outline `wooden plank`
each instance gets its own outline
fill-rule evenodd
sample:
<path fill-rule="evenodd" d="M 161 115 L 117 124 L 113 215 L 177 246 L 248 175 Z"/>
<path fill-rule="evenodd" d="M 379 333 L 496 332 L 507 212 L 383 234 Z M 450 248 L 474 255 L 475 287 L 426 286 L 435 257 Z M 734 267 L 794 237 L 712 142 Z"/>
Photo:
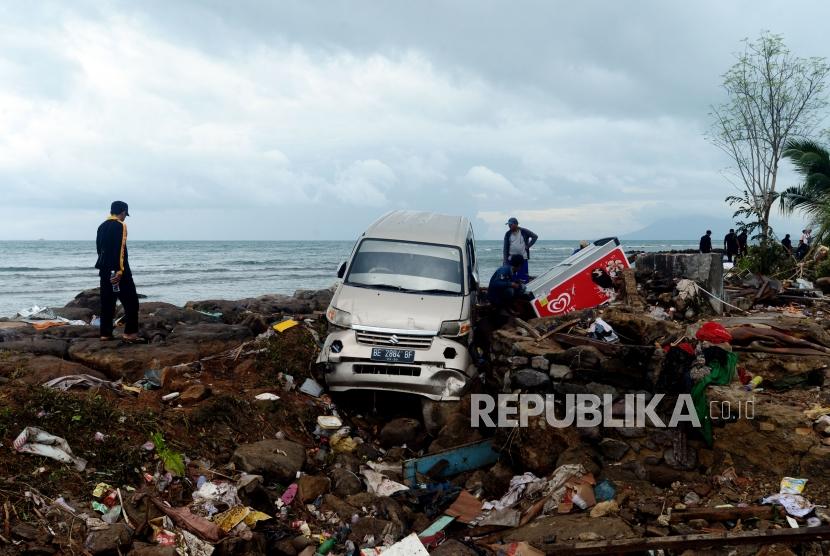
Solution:
<path fill-rule="evenodd" d="M 537 341 L 541 339 L 541 335 L 538 330 L 537 330 L 524 320 L 520 318 L 516 318 L 515 321 L 518 325 L 528 331 Z"/>
<path fill-rule="evenodd" d="M 707 521 L 723 521 L 752 518 L 767 519 L 772 519 L 774 513 L 772 504 L 762 506 L 733 507 L 713 508 L 696 508 L 672 512 L 670 519 L 671 523 L 676 523 L 696 519 L 703 519 Z"/>
<path fill-rule="evenodd" d="M 546 554 L 579 555 L 608 554 L 619 554 L 662 549 L 674 550 L 697 549 L 709 546 L 762 545 L 779 543 L 788 544 L 830 540 L 830 526 L 790 529 L 772 529 L 733 533 L 729 532 L 673 536 L 658 538 L 640 538 L 565 544 L 544 545 L 543 549 Z"/>

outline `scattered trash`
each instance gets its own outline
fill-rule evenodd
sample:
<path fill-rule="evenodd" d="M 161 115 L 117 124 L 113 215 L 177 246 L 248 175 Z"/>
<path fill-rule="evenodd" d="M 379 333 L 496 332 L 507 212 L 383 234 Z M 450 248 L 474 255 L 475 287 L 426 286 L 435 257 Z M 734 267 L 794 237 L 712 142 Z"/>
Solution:
<path fill-rule="evenodd" d="M 161 382 L 160 371 L 154 369 L 146 370 L 143 378 L 135 382 L 134 386 L 147 390 L 153 390 L 161 388 Z"/>
<path fill-rule="evenodd" d="M 762 500 L 762 504 L 776 504 L 784 507 L 788 514 L 795 517 L 803 517 L 813 511 L 815 506 L 802 496 L 797 494 L 783 494 L 779 493 L 767 497 Z"/>
<path fill-rule="evenodd" d="M 339 417 L 335 416 L 322 415 L 317 417 L 317 423 L 320 428 L 324 430 L 336 430 L 340 429 L 343 425 L 342 421 Z"/>
<path fill-rule="evenodd" d="M 784 477 L 781 481 L 779 493 L 782 494 L 801 494 L 803 491 L 807 482 L 807 479 Z"/>
<path fill-rule="evenodd" d="M 65 463 L 72 463 L 78 471 L 84 471 L 87 462 L 84 459 L 74 456 L 71 449 L 65 439 L 53 435 L 37 427 L 26 427 L 13 442 L 14 449 L 19 452 L 43 456 Z"/>
<path fill-rule="evenodd" d="M 597 484 L 594 489 L 594 496 L 597 501 L 601 502 L 613 499 L 616 495 L 616 491 L 615 487 L 612 482 L 606 479 Z"/>
<path fill-rule="evenodd" d="M 311 396 L 316 398 L 320 396 L 323 391 L 323 387 L 317 382 L 311 378 L 307 378 L 300 387 L 300 391 Z"/>
<path fill-rule="evenodd" d="M 609 343 L 615 343 L 619 342 L 619 338 L 611 326 L 602 319 L 598 317 L 591 325 L 588 330 L 589 337 Z"/>
<path fill-rule="evenodd" d="M 416 533 L 412 533 L 400 541 L 382 551 L 383 556 L 429 556 L 429 553 L 424 546 Z"/>
<path fill-rule="evenodd" d="M 102 442 L 106 439 L 106 435 L 100 432 L 96 432 L 93 436 L 93 440 L 96 442 Z"/>
<path fill-rule="evenodd" d="M 179 392 L 172 392 L 170 393 L 165 395 L 160 398 L 164 401 L 171 401 L 179 397 L 182 394 Z"/>
<path fill-rule="evenodd" d="M 721 324 L 714 322 L 705 322 L 696 333 L 696 338 L 701 341 L 705 341 L 715 344 L 727 343 L 732 341 L 732 336 Z"/>
<path fill-rule="evenodd" d="M 276 401 L 280 399 L 280 397 L 272 393 L 262 393 L 255 396 L 255 399 L 261 401 Z"/>
<path fill-rule="evenodd" d="M 604 516 L 617 514 L 619 511 L 619 506 L 617 502 L 613 500 L 598 502 L 590 511 L 590 515 L 592 518 L 599 517 L 604 517 Z"/>
<path fill-rule="evenodd" d="M 43 383 L 43 387 L 57 389 L 55 390 L 66 391 L 74 387 L 99 388 L 104 387 L 112 389 L 117 391 L 121 389 L 121 381 L 112 382 L 107 380 L 98 378 L 87 374 L 77 374 L 75 375 L 68 375 L 56 378 Z"/>
<path fill-rule="evenodd" d="M 533 547 L 525 541 L 499 545 L 495 544 L 487 545 L 493 550 L 497 556 L 543 556 L 545 553 Z"/>
<path fill-rule="evenodd" d="M 276 331 L 281 333 L 291 328 L 300 324 L 300 323 L 292 319 L 289 319 L 273 325 L 272 328 Z"/>
<path fill-rule="evenodd" d="M 284 506 L 290 505 L 293 501 L 298 491 L 298 485 L 295 483 L 293 483 L 285 490 L 281 496 L 280 500 Z"/>
<path fill-rule="evenodd" d="M 223 312 L 214 312 L 199 310 L 194 310 L 198 313 L 215 319 L 219 319 L 223 316 Z"/>
<path fill-rule="evenodd" d="M 445 461 L 446 463 L 441 472 L 436 475 L 440 477 L 446 477 L 459 474 L 465 471 L 474 470 L 495 463 L 499 457 L 499 453 L 494 448 L 494 442 L 491 438 L 483 441 L 466 444 L 405 461 L 403 473 L 405 483 L 414 486 L 417 482 L 417 474 L 427 474 L 440 462 Z"/>
<path fill-rule="evenodd" d="M 190 508 L 198 514 L 209 517 L 220 512 L 219 506 L 230 508 L 242 505 L 238 497 L 236 486 L 229 483 L 205 481 L 197 490 L 192 493 L 192 497 L 194 502 Z"/>
<path fill-rule="evenodd" d="M 360 472 L 366 479 L 369 494 L 370 493 L 379 496 L 389 496 L 400 491 L 409 490 L 409 487 L 391 480 L 380 473 L 369 469 L 365 469 Z"/>

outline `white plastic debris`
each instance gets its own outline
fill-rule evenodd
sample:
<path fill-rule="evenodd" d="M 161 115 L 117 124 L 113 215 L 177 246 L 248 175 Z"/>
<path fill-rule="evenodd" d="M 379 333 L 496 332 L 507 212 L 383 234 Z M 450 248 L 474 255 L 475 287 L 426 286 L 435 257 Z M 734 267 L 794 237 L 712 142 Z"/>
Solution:
<path fill-rule="evenodd" d="M 171 401 L 179 397 L 180 396 L 180 392 L 173 392 L 162 396 L 161 400 L 165 401 Z"/>
<path fill-rule="evenodd" d="M 72 463 L 78 471 L 84 471 L 87 462 L 84 459 L 74 456 L 71 449 L 65 439 L 53 435 L 37 427 L 26 427 L 18 436 L 13 443 L 15 450 L 22 453 L 29 453 L 46 457 L 65 463 Z"/>
<path fill-rule="evenodd" d="M 280 397 L 275 394 L 271 393 L 262 393 L 255 396 L 255 399 L 261 401 L 276 401 L 280 399 Z"/>
<path fill-rule="evenodd" d="M 237 495 L 237 490 L 236 486 L 229 483 L 215 482 L 207 481 L 198 490 L 194 491 L 192 495 L 194 503 L 190 508 L 198 513 L 201 513 L 211 516 L 219 512 L 217 505 L 223 505 L 229 507 L 234 507 L 242 504 Z"/>
<path fill-rule="evenodd" d="M 369 469 L 365 469 L 360 472 L 366 479 L 368 488 L 368 492 L 377 496 L 389 496 L 397 492 L 405 490 L 409 490 L 409 487 L 391 480 L 380 473 Z"/>
<path fill-rule="evenodd" d="M 300 391 L 309 395 L 313 397 L 319 397 L 323 391 L 323 387 L 312 378 L 307 378 L 300 387 Z"/>
<path fill-rule="evenodd" d="M 779 493 L 762 499 L 762 504 L 777 504 L 783 506 L 789 515 L 796 517 L 803 517 L 810 513 L 814 510 L 815 506 L 802 496 L 795 494 L 783 494 Z"/>

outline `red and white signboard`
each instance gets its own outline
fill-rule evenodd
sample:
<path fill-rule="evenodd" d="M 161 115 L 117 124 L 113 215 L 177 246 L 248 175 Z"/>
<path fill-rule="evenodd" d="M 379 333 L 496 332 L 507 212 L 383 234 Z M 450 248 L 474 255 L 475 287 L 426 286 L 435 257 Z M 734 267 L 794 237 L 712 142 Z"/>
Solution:
<path fill-rule="evenodd" d="M 529 283 L 527 288 L 533 295 L 532 306 L 539 317 L 556 316 L 583 309 L 591 308 L 613 300 L 616 294 L 612 282 L 624 269 L 630 267 L 628 260 L 616 237 L 595 242 Z"/>

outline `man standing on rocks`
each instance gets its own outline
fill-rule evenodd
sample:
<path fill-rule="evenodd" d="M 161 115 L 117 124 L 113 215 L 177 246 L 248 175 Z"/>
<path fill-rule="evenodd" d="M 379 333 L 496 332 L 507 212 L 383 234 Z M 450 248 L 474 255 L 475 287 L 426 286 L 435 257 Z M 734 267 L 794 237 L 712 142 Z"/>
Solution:
<path fill-rule="evenodd" d="M 530 248 L 535 244 L 538 239 L 537 235 L 528 229 L 520 227 L 517 218 L 512 217 L 507 220 L 507 224 L 509 228 L 504 237 L 503 254 L 503 265 L 507 265 L 511 256 L 517 255 L 522 257 L 523 261 L 522 266 L 516 274 L 518 280 L 525 283 L 529 280 L 528 268 L 529 252 Z"/>
<path fill-rule="evenodd" d="M 707 230 L 705 234 L 700 239 L 699 245 L 699 249 L 700 253 L 706 254 L 711 253 L 712 249 L 712 245 L 711 238 L 712 230 Z"/>
<path fill-rule="evenodd" d="M 115 312 L 116 300 L 120 299 L 125 312 L 125 327 L 122 339 L 126 342 L 138 342 L 138 297 L 128 261 L 127 244 L 127 228 L 124 222 L 129 213 L 127 203 L 115 200 L 111 205 L 110 216 L 98 227 L 96 242 L 98 257 L 95 268 L 99 269 L 101 306 L 100 325 L 100 339 L 104 341 L 113 339 L 113 319 Z"/>
<path fill-rule="evenodd" d="M 727 256 L 727 262 L 733 262 L 733 257 L 737 256 L 739 252 L 739 248 L 738 237 L 735 233 L 734 229 L 730 229 L 729 233 L 725 236 L 724 241 L 724 250 Z"/>

